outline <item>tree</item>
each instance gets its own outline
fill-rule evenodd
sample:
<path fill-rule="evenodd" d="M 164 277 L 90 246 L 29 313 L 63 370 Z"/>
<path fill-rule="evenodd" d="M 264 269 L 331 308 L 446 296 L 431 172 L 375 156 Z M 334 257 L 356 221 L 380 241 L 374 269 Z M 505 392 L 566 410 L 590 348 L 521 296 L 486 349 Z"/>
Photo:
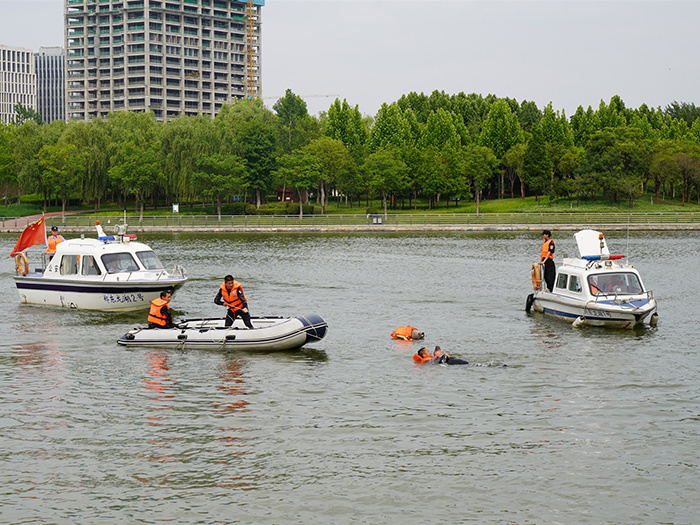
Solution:
<path fill-rule="evenodd" d="M 294 151 L 290 154 L 282 156 L 279 160 L 276 175 L 278 178 L 287 181 L 296 191 L 299 198 L 299 215 L 301 221 L 303 218 L 303 205 L 308 194 L 318 183 L 322 175 L 321 173 L 322 169 L 319 159 L 304 149 Z"/>
<path fill-rule="evenodd" d="M 147 195 L 165 181 L 161 169 L 162 165 L 159 154 L 159 144 L 155 141 L 137 143 L 132 140 L 120 144 L 118 153 L 113 159 L 113 164 L 110 170 L 110 175 L 120 181 L 128 193 L 133 194 L 140 205 L 139 224 L 143 221 L 144 206 Z"/>
<path fill-rule="evenodd" d="M 512 112 L 510 107 L 505 100 L 502 99 L 497 101 L 492 105 L 487 118 L 483 125 L 481 133 L 478 141 L 480 145 L 489 148 L 498 159 L 503 159 L 507 151 L 517 144 L 523 141 L 523 133 L 516 114 Z"/>
<path fill-rule="evenodd" d="M 498 160 L 490 148 L 485 146 L 471 145 L 466 147 L 464 151 L 465 155 L 464 172 L 468 180 L 470 180 L 474 187 L 474 194 L 476 202 L 476 214 L 479 215 L 480 209 L 480 194 L 487 181 L 492 177 L 494 170 L 498 164 Z"/>
<path fill-rule="evenodd" d="M 514 196 L 513 188 L 516 176 L 520 182 L 521 194 L 521 198 L 525 199 L 525 185 L 523 177 L 523 162 L 525 150 L 527 149 L 527 144 L 521 143 L 514 146 L 507 152 L 503 160 L 503 164 L 506 169 L 506 173 L 510 182 L 511 191 L 510 192 L 512 199 Z"/>
<path fill-rule="evenodd" d="M 39 164 L 44 172 L 44 179 L 47 185 L 53 188 L 56 193 L 62 197 L 62 219 L 65 223 L 65 212 L 71 195 L 78 191 L 85 168 L 85 155 L 79 151 L 75 145 L 64 142 L 46 145 L 41 148 L 37 157 Z"/>
<path fill-rule="evenodd" d="M 197 159 L 195 163 L 196 170 L 193 177 L 195 186 L 201 195 L 207 198 L 212 198 L 216 201 L 218 220 L 221 221 L 221 213 L 222 199 L 226 196 L 232 194 L 242 187 L 244 183 L 246 170 L 244 161 L 236 156 L 230 155 L 212 154 L 214 155 L 204 155 Z"/>
<path fill-rule="evenodd" d="M 385 219 L 387 218 L 387 198 L 390 194 L 402 191 L 406 186 L 405 174 L 406 172 L 406 166 L 401 158 L 397 149 L 380 149 L 368 156 L 363 165 L 363 170 L 369 175 L 369 183 L 370 189 L 377 192 L 382 196 Z"/>
<path fill-rule="evenodd" d="M 536 125 L 533 129 L 532 135 L 523 154 L 523 178 L 527 185 L 535 192 L 536 200 L 539 193 L 543 193 L 551 179 L 552 169 L 552 164 L 547 154 L 546 145 L 540 125 Z"/>
<path fill-rule="evenodd" d="M 357 163 L 364 157 L 369 133 L 366 123 L 363 119 L 358 106 L 351 108 L 344 98 L 342 104 L 338 98 L 329 106 L 327 122 L 323 133 L 328 137 L 341 141 L 348 149 Z"/>
<path fill-rule="evenodd" d="M 256 119 L 241 123 L 237 135 L 238 140 L 235 150 L 246 163 L 247 167 L 247 176 L 245 185 L 255 191 L 256 199 L 256 206 L 260 207 L 264 196 L 273 189 L 274 177 L 273 173 L 276 168 L 277 135 L 274 125 L 261 119 Z"/>
<path fill-rule="evenodd" d="M 319 197 L 319 201 L 321 205 L 321 213 L 325 214 L 330 187 L 334 185 L 345 176 L 346 173 L 353 168 L 354 161 L 345 145 L 339 140 L 328 137 L 323 137 L 313 141 L 303 149 L 308 154 L 315 158 L 320 170 L 321 175 L 318 181 Z"/>
<path fill-rule="evenodd" d="M 14 123 L 20 126 L 26 122 L 33 121 L 42 126 L 44 122 L 41 116 L 35 109 L 27 108 L 20 103 L 16 103 L 14 107 L 16 115 L 14 119 Z"/>
<path fill-rule="evenodd" d="M 290 88 L 285 91 L 285 96 L 277 100 L 273 106 L 273 109 L 279 118 L 280 124 L 283 134 L 284 151 L 288 154 L 293 150 L 301 146 L 297 137 L 299 128 L 304 120 L 309 118 L 306 102 L 299 96 L 294 94 Z"/>

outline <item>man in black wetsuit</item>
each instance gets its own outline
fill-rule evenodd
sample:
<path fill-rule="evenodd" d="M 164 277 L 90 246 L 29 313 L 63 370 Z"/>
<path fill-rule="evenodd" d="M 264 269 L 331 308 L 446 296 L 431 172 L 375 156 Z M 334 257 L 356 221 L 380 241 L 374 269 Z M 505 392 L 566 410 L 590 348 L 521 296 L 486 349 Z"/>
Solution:
<path fill-rule="evenodd" d="M 453 357 L 448 355 L 437 345 L 434 350 L 433 355 L 432 363 L 435 364 L 460 365 L 467 365 L 470 363 L 468 361 Z"/>

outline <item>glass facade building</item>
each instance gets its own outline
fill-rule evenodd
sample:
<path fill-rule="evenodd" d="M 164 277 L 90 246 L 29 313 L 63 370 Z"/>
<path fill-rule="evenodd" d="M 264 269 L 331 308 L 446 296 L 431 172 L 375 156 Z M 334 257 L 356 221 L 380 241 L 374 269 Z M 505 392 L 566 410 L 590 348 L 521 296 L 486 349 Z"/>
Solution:
<path fill-rule="evenodd" d="M 49 123 L 55 120 L 65 120 L 66 101 L 65 94 L 65 55 L 62 47 L 41 47 L 35 57 L 35 68 L 37 83 L 37 110 L 44 122 Z"/>

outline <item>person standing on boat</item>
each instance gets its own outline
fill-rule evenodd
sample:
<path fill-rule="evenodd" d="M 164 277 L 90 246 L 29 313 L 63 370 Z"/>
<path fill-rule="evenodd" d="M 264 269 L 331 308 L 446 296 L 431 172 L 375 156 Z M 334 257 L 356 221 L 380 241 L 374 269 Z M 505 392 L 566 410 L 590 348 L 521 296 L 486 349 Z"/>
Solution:
<path fill-rule="evenodd" d="M 49 261 L 53 258 L 56 252 L 57 245 L 64 241 L 64 238 L 58 234 L 58 228 L 55 226 L 51 226 L 51 236 L 47 240 L 48 247 L 45 252 L 49 254 Z"/>
<path fill-rule="evenodd" d="M 173 324 L 169 306 L 171 295 L 170 291 L 165 290 L 160 293 L 160 298 L 151 301 L 151 306 L 148 318 L 148 322 L 149 328 L 172 328 Z"/>
<path fill-rule="evenodd" d="M 553 259 L 555 250 L 555 244 L 551 237 L 551 230 L 543 230 L 542 235 L 543 239 L 543 243 L 541 251 L 541 257 L 540 264 L 544 266 L 543 270 L 545 284 L 548 290 L 552 292 L 554 286 L 556 271 L 555 263 Z"/>
<path fill-rule="evenodd" d="M 242 318 L 247 328 L 252 329 L 254 328 L 251 322 L 248 306 L 242 287 L 230 274 L 224 277 L 224 283 L 220 285 L 219 290 L 214 300 L 217 305 L 225 305 L 227 308 L 227 314 L 225 320 L 225 327 L 232 326 L 238 314 Z"/>

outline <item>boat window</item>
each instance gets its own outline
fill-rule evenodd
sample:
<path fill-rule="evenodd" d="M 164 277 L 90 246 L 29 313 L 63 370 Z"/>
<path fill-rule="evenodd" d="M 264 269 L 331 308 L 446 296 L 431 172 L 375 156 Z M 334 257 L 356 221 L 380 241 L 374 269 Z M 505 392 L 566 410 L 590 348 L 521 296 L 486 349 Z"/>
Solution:
<path fill-rule="evenodd" d="M 556 288 L 566 289 L 567 285 L 567 281 L 568 275 L 569 274 L 559 273 L 558 278 L 557 276 Z"/>
<path fill-rule="evenodd" d="M 643 289 L 638 277 L 636 274 L 629 272 L 616 272 L 589 276 L 588 280 L 592 294 L 602 293 L 607 294 L 638 294 L 643 293 Z"/>
<path fill-rule="evenodd" d="M 60 275 L 77 275 L 79 266 L 79 255 L 63 255 L 61 260 L 60 267 Z"/>
<path fill-rule="evenodd" d="M 163 269 L 163 266 L 153 251 L 140 251 L 142 252 L 137 252 L 137 256 L 145 268 L 149 270 L 158 270 Z"/>
<path fill-rule="evenodd" d="M 568 290 L 574 292 L 581 292 L 582 290 L 581 284 L 580 281 L 580 277 L 576 275 L 571 275 L 570 277 Z"/>
<path fill-rule="evenodd" d="M 93 256 L 88 255 L 83 257 L 82 264 L 82 275 L 91 276 L 100 275 L 101 272 Z"/>
<path fill-rule="evenodd" d="M 137 271 L 139 270 L 139 266 L 131 254 L 126 252 L 122 253 L 106 254 L 101 256 L 102 262 L 109 273 L 113 273 Z"/>

